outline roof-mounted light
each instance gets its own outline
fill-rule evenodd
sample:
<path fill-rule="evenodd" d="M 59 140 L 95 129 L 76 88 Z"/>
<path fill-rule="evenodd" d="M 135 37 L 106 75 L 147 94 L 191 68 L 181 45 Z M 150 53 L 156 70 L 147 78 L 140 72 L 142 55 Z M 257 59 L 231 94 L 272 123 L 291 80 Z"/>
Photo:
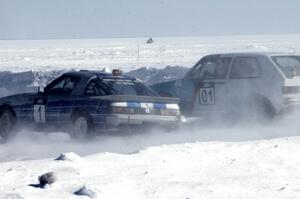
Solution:
<path fill-rule="evenodd" d="M 112 74 L 114 76 L 121 76 L 122 75 L 122 71 L 118 69 L 113 69 Z"/>

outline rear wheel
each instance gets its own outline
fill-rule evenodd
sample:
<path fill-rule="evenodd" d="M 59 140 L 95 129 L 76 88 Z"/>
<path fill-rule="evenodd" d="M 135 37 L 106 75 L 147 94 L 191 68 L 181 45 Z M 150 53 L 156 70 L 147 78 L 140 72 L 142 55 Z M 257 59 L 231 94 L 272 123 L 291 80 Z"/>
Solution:
<path fill-rule="evenodd" d="M 10 110 L 6 109 L 4 109 L 0 114 L 0 135 L 2 139 L 2 140 L 6 141 L 11 138 L 17 133 L 14 132 L 14 128 L 16 123 L 16 119 L 12 112 Z"/>
<path fill-rule="evenodd" d="M 79 114 L 75 116 L 73 120 L 73 127 L 71 133 L 70 131 L 70 135 L 72 139 L 81 140 L 87 139 L 93 137 L 92 130 L 92 121 L 90 117 L 86 114 Z"/>
<path fill-rule="evenodd" d="M 265 99 L 261 98 L 263 99 L 258 99 L 250 101 L 248 109 L 250 114 L 249 116 L 254 120 L 260 122 L 266 122 L 270 121 L 274 118 L 275 114 L 275 110 L 271 103 L 266 99 Z"/>

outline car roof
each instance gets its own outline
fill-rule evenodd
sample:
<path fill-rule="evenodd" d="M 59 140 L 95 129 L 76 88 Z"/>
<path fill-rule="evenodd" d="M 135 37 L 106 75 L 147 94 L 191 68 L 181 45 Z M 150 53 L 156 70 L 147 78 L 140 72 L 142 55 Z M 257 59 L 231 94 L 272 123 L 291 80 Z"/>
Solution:
<path fill-rule="evenodd" d="M 296 56 L 297 54 L 290 52 L 292 53 L 284 52 L 272 52 L 266 51 L 268 52 L 263 51 L 261 52 L 231 52 L 225 53 L 211 54 L 203 57 L 218 56 L 226 56 L 230 57 L 241 56 L 269 56 L 267 57 L 274 56 Z"/>
<path fill-rule="evenodd" d="M 125 75 L 116 76 L 112 75 L 112 73 L 97 71 L 83 70 L 79 70 L 81 71 L 73 71 L 65 73 L 63 74 L 65 75 L 69 75 L 78 77 L 82 77 L 91 78 L 96 76 L 102 78 L 104 77 L 109 78 L 114 78 L 130 80 L 136 80 L 136 78 L 131 76 Z"/>

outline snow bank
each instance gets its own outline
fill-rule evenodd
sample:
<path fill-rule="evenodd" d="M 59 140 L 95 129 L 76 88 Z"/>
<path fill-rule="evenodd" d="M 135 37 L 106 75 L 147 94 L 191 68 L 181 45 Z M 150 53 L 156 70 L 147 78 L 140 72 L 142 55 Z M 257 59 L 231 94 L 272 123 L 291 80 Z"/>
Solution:
<path fill-rule="evenodd" d="M 85 157 L 86 165 L 48 159 L 40 160 L 8 162 L 1 163 L 0 168 L 1 183 L 0 190 L 0 195 L 11 194 L 16 194 L 20 197 L 33 199 L 38 198 L 76 198 L 74 193 L 85 185 L 100 198 L 135 198 L 139 199 L 148 198 L 166 199 L 198 198 L 235 198 L 239 199 L 248 198 L 296 198 L 299 194 L 300 159 L 298 158 L 300 149 L 300 137 L 295 137 L 257 141 L 237 142 L 201 142 L 153 147 L 144 150 L 138 153 L 125 155 L 109 153 L 100 153 Z M 40 173 L 51 170 L 55 172 L 59 177 L 56 183 L 46 189 L 40 189 L 29 186 Z"/>

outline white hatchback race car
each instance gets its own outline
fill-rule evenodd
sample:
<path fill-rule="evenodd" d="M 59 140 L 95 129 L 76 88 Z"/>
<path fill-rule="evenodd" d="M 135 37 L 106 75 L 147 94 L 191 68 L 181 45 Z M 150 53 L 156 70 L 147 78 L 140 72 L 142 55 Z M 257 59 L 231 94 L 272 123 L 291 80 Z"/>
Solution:
<path fill-rule="evenodd" d="M 252 116 L 257 116 L 270 119 L 277 114 L 289 109 L 300 103 L 300 55 L 281 53 L 272 53 L 261 52 L 257 53 L 235 53 L 217 54 L 205 56 L 197 63 L 193 67 L 182 79 L 152 85 L 152 88 L 158 92 L 161 96 L 177 97 L 181 100 L 180 104 L 182 112 L 187 116 L 202 116 L 207 117 L 212 114 L 224 117 L 235 116 L 235 118 L 243 115 Z"/>

